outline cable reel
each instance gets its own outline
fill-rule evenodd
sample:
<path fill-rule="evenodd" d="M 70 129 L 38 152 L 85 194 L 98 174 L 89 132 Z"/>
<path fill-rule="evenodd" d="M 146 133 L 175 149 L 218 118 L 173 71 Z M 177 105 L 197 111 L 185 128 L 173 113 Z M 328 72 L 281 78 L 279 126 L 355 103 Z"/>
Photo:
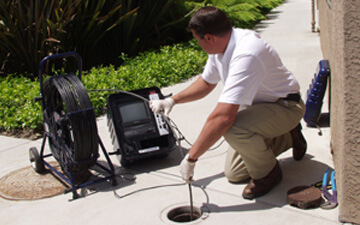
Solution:
<path fill-rule="evenodd" d="M 82 61 L 80 55 L 75 52 L 68 52 L 59 54 L 46 56 L 40 63 L 39 68 L 40 96 L 33 99 L 36 101 L 41 101 L 44 127 L 44 136 L 39 153 L 36 147 L 29 148 L 29 156 L 30 162 L 36 172 L 42 174 L 47 168 L 63 181 L 70 186 L 64 193 L 73 192 L 73 199 L 80 197 L 76 190 L 99 182 L 111 181 L 112 186 L 117 186 L 115 169 L 98 133 L 95 112 L 89 97 L 87 91 L 81 81 Z M 53 60 L 60 59 L 64 60 L 70 57 L 76 58 L 77 64 L 77 74 L 70 73 L 49 76 L 44 82 L 45 67 L 50 66 L 46 63 Z M 87 181 L 91 175 L 89 168 L 96 165 L 104 173 L 100 176 L 95 175 L 97 178 Z M 45 160 L 48 157 L 54 157 L 58 162 L 62 170 L 60 171 Z M 107 166 L 96 161 L 100 156 L 99 151 L 99 145 L 107 162 Z M 51 154 L 45 154 L 45 145 L 48 140 Z M 68 60 L 63 62 L 70 63 Z"/>
<path fill-rule="evenodd" d="M 45 131 L 49 133 L 49 143 L 51 151 L 63 170 L 66 172 L 71 172 L 75 179 L 80 176 L 84 176 L 87 172 L 88 168 L 94 165 L 98 157 L 98 141 L 96 121 L 94 111 L 88 95 L 85 88 L 80 80 L 76 75 L 71 73 L 71 74 L 62 75 L 48 78 L 44 83 L 44 100 L 47 107 L 43 112 Z"/>

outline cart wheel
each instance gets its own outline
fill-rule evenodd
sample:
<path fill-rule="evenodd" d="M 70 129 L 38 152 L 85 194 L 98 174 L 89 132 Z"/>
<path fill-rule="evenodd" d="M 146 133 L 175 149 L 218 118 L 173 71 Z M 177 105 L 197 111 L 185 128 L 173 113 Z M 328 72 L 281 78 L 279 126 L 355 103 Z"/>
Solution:
<path fill-rule="evenodd" d="M 36 147 L 33 147 L 29 149 L 29 156 L 30 162 L 35 171 L 40 174 L 45 172 L 45 168 L 43 160 L 40 156 Z"/>

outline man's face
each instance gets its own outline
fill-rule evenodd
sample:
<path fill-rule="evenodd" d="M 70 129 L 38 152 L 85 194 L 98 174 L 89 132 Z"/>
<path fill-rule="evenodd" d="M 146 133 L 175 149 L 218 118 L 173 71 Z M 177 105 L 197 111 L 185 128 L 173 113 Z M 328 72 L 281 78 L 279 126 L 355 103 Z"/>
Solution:
<path fill-rule="evenodd" d="M 206 34 L 204 38 L 202 39 L 192 30 L 193 37 L 195 38 L 200 46 L 206 53 L 211 54 L 215 54 L 214 50 L 213 41 L 212 43 L 210 35 Z"/>

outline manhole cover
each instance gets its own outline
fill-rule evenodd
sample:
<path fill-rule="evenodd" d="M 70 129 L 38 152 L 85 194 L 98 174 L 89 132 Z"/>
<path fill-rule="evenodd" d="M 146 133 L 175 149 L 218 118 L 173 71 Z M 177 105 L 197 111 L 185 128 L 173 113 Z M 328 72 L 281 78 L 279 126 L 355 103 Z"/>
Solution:
<path fill-rule="evenodd" d="M 40 199 L 54 196 L 59 194 L 64 193 L 65 186 L 50 173 L 40 174 L 36 173 L 32 166 L 28 166 L 9 173 L 0 179 L 0 196 L 6 199 L 11 200 L 29 200 Z M 50 162 L 51 165 L 57 168 L 60 166 L 55 162 Z"/>

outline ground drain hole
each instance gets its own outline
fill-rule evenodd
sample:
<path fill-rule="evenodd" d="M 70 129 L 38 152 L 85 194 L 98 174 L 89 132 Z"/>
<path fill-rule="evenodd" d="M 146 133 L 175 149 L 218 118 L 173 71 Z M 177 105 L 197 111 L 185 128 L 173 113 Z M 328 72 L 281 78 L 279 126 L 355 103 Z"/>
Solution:
<path fill-rule="evenodd" d="M 201 217 L 201 210 L 197 207 L 193 207 L 193 214 L 191 219 L 191 210 L 190 206 L 182 206 L 173 209 L 169 211 L 167 215 L 168 219 L 174 222 L 183 223 L 195 221 Z"/>

